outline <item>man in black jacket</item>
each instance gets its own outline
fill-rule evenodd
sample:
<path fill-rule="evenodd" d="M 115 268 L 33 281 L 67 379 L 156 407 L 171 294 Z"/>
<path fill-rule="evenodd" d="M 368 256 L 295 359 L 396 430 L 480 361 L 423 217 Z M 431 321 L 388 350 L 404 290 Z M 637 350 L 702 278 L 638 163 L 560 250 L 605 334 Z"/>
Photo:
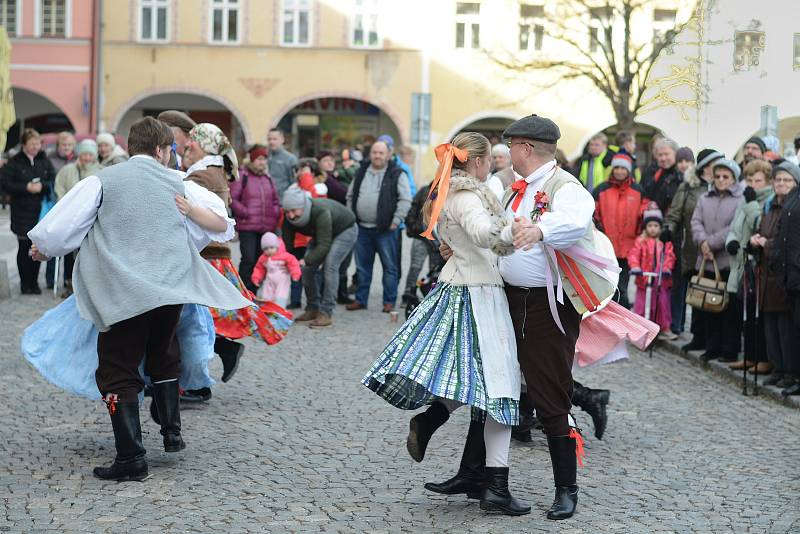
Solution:
<path fill-rule="evenodd" d="M 358 227 L 358 238 L 355 249 L 358 284 L 355 302 L 347 306 L 348 311 L 366 309 L 368 300 L 375 254 L 379 255 L 383 271 L 383 311 L 387 313 L 393 311 L 396 303 L 399 280 L 398 240 L 401 238 L 399 228 L 409 210 L 411 202 L 410 187 L 408 178 L 401 168 L 390 160 L 388 146 L 380 140 L 372 145 L 370 152 L 370 161 L 361 166 L 348 190 L 348 204 L 356 216 Z"/>
<path fill-rule="evenodd" d="M 32 129 L 24 129 L 21 138 L 22 149 L 4 165 L 0 171 L 2 187 L 11 197 L 11 229 L 18 239 L 17 265 L 20 277 L 22 294 L 41 294 L 38 281 L 40 263 L 32 260 L 28 253 L 32 244 L 26 234 L 38 223 L 44 199 L 52 195 L 55 176 L 54 167 L 42 149 L 42 142 L 39 133 Z"/>

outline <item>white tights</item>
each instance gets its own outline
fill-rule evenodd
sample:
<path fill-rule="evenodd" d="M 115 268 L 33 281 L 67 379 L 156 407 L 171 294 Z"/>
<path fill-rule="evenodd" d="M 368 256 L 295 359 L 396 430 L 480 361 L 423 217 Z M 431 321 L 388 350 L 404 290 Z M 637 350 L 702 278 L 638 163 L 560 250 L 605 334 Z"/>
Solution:
<path fill-rule="evenodd" d="M 502 424 L 492 419 L 487 413 L 484 426 L 484 437 L 486 452 L 486 460 L 485 465 L 488 467 L 508 467 L 508 461 L 512 426 Z M 451 413 L 464 404 L 450 399 L 442 398 L 437 398 L 448 410 Z"/>

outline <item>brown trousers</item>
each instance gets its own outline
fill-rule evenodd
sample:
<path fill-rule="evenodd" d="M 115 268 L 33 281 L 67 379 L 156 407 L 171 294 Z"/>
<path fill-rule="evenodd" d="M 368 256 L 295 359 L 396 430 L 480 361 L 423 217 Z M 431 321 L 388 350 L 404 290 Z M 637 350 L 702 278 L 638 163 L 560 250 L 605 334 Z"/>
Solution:
<path fill-rule="evenodd" d="M 147 355 L 144 372 L 154 382 L 177 379 L 180 373 L 180 351 L 175 335 L 183 305 L 169 305 L 160 307 L 112 325 L 108 331 L 99 333 L 97 345 L 99 364 L 95 376 L 99 391 L 104 396 L 111 393 L 118 395 L 119 402 L 136 402 L 144 384 L 138 369 L 143 358 Z"/>
<path fill-rule="evenodd" d="M 571 408 L 571 399 L 573 392 L 572 368 L 576 343 L 579 335 L 581 317 L 566 297 L 564 305 L 555 303 L 566 335 L 561 332 L 552 317 L 548 302 L 546 288 L 522 288 L 506 285 L 506 290 L 512 322 L 514 326 L 517 346 L 518 360 L 526 381 L 528 396 L 547 435 L 551 437 L 568 435 L 570 428 L 568 418 Z"/>

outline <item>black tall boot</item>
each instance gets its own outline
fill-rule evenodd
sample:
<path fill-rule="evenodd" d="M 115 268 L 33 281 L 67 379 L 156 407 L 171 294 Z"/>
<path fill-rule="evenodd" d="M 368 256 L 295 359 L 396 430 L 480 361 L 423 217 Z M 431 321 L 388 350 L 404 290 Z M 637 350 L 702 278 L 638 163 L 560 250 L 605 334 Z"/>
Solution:
<path fill-rule="evenodd" d="M 485 423 L 471 420 L 458 472 L 455 476 L 442 483 L 426 483 L 424 486 L 427 490 L 446 495 L 463 494 L 472 499 L 479 499 L 481 495 L 486 453 L 483 432 Z"/>
<path fill-rule="evenodd" d="M 508 486 L 509 467 L 485 467 L 485 488 L 484 488 L 481 495 L 480 508 L 485 511 L 490 512 L 498 512 L 506 515 L 517 516 L 529 514 L 532 507 L 519 503 L 510 493 Z"/>
<path fill-rule="evenodd" d="M 153 383 L 153 402 L 157 408 L 165 452 L 178 452 L 186 447 L 181 435 L 180 404 L 179 397 L 180 393 L 177 379 L 169 382 Z"/>
<path fill-rule="evenodd" d="M 236 342 L 220 336 L 217 336 L 215 340 L 214 351 L 218 354 L 222 361 L 223 365 L 223 374 L 221 378 L 222 382 L 228 382 L 233 376 L 238 368 L 239 362 L 245 348 L 243 344 Z"/>
<path fill-rule="evenodd" d="M 145 458 L 146 451 L 143 446 L 139 416 L 139 402 L 132 402 L 124 403 L 112 401 L 109 405 L 109 409 L 115 441 L 116 456 L 114 461 L 110 467 L 97 467 L 92 471 L 96 477 L 105 480 L 128 481 L 142 481 L 148 477 L 148 468 Z"/>
<path fill-rule="evenodd" d="M 578 487 L 576 483 L 577 462 L 576 447 L 576 439 L 569 436 L 560 436 L 556 437 L 548 437 L 548 443 L 551 459 L 556 489 L 554 502 L 547 514 L 547 518 L 553 520 L 567 519 L 574 514 L 578 499 Z"/>
<path fill-rule="evenodd" d="M 407 440 L 407 449 L 412 458 L 417 462 L 421 462 L 424 458 L 425 453 L 429 442 L 435 431 L 449 419 L 449 411 L 443 403 L 434 401 L 425 412 L 418 414 L 411 419 L 409 434 Z"/>
<path fill-rule="evenodd" d="M 524 390 L 520 395 L 519 407 L 520 417 L 520 424 L 512 426 L 512 431 L 511 438 L 518 441 L 526 443 L 532 441 L 532 435 L 531 430 L 537 426 L 538 420 L 534 414 L 534 409 L 528 398 L 527 394 Z"/>
<path fill-rule="evenodd" d="M 602 439 L 608 421 L 606 406 L 609 403 L 610 391 L 601 389 L 592 389 L 575 382 L 572 400 L 572 404 L 579 407 L 590 415 L 592 419 L 597 439 Z"/>

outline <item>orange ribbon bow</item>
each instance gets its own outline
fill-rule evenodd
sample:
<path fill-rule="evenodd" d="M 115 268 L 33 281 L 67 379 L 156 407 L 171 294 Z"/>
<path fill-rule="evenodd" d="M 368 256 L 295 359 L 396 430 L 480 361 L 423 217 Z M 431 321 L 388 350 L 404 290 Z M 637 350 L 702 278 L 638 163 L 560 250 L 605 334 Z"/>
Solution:
<path fill-rule="evenodd" d="M 512 190 L 515 192 L 515 197 L 512 204 L 512 211 L 516 213 L 520 203 L 523 198 L 528 185 L 528 183 L 525 179 L 521 179 L 513 182 L 511 185 Z"/>
<path fill-rule="evenodd" d="M 468 159 L 468 152 L 458 148 L 448 143 L 438 145 L 435 149 L 435 154 L 439 163 L 439 167 L 429 192 L 428 199 L 433 199 L 431 215 L 427 229 L 420 235 L 430 240 L 434 240 L 433 231 L 437 223 L 440 212 L 446 200 L 449 189 L 452 166 L 454 157 L 463 163 Z"/>

